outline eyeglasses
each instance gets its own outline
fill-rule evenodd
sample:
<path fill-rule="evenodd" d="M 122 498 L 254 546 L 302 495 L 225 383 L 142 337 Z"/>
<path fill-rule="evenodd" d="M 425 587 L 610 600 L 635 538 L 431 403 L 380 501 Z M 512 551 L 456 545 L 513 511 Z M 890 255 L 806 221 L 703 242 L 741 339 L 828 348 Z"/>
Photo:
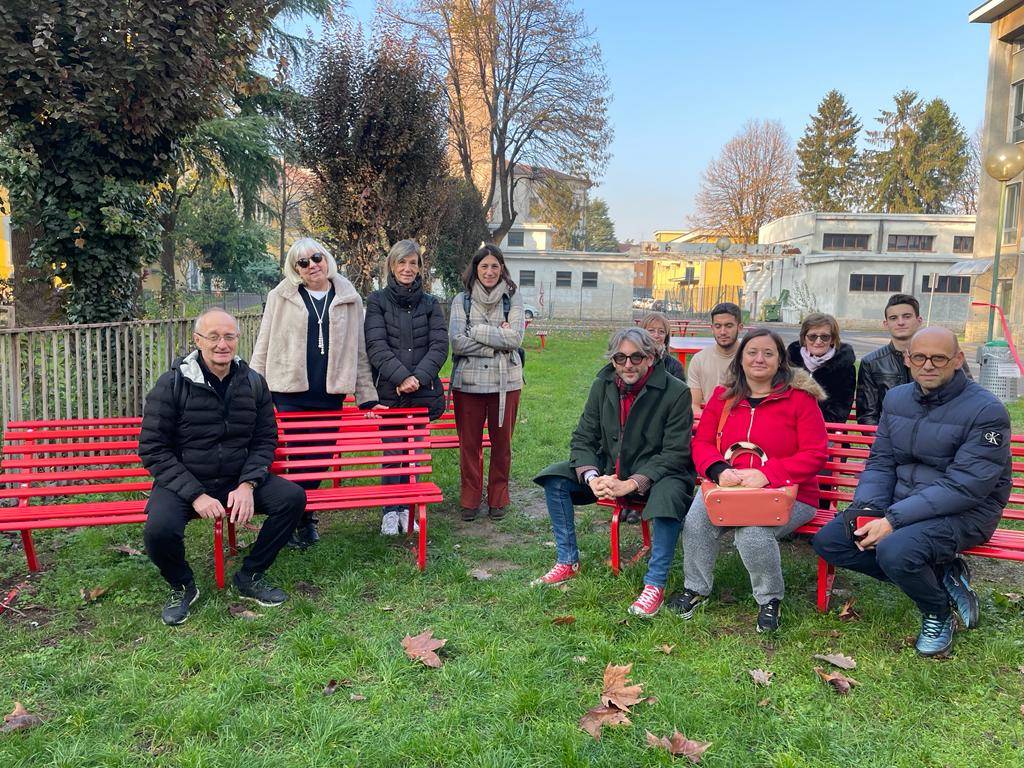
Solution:
<path fill-rule="evenodd" d="M 304 269 L 309 268 L 311 262 L 317 264 L 321 263 L 324 258 L 322 254 L 314 254 L 307 258 L 297 258 L 295 264 L 299 267 Z"/>
<path fill-rule="evenodd" d="M 213 334 L 207 335 L 195 332 L 196 335 L 214 344 L 217 344 L 223 341 L 229 344 L 237 342 L 239 338 L 239 334 L 226 334 L 222 336 L 218 334 Z"/>
<path fill-rule="evenodd" d="M 909 362 L 915 367 L 919 368 L 924 366 L 926 362 L 931 362 L 932 366 L 938 369 L 945 368 L 950 362 L 952 358 L 946 355 L 926 355 L 918 353 L 908 355 Z"/>
<path fill-rule="evenodd" d="M 831 334 L 814 334 L 808 333 L 805 338 L 809 341 L 814 342 L 820 341 L 824 343 L 829 343 L 833 338 Z"/>
<path fill-rule="evenodd" d="M 625 365 L 627 359 L 634 365 L 640 365 L 647 357 L 646 355 L 640 352 L 635 352 L 629 355 L 620 352 L 612 355 L 611 359 L 615 364 L 620 366 Z"/>

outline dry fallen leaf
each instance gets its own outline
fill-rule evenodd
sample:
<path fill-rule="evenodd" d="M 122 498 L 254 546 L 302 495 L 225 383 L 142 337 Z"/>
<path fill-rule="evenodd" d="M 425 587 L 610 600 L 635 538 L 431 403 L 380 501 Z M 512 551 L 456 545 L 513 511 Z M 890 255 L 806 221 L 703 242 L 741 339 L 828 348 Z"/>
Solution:
<path fill-rule="evenodd" d="M 323 696 L 330 696 L 335 694 L 339 684 L 337 680 L 331 679 L 328 683 L 323 690 Z"/>
<path fill-rule="evenodd" d="M 1020 665 L 1022 666 L 1018 666 L 1018 672 L 1024 675 L 1024 665 Z"/>
<path fill-rule="evenodd" d="M 108 591 L 108 588 L 104 587 L 95 587 L 90 589 L 81 588 L 80 591 L 81 598 L 86 602 L 94 602 Z"/>
<path fill-rule="evenodd" d="M 674 644 L 668 645 L 670 644 L 663 644 L 655 649 L 667 655 L 671 654 L 675 646 Z"/>
<path fill-rule="evenodd" d="M 651 747 L 664 749 L 674 756 L 685 756 L 694 764 L 699 763 L 702 755 L 711 745 L 712 743 L 689 740 L 676 729 L 670 737 L 657 737 L 649 731 L 645 732 L 648 745 Z"/>
<path fill-rule="evenodd" d="M 410 659 L 421 661 L 425 666 L 433 668 L 440 668 L 443 664 L 436 651 L 445 645 L 448 640 L 433 638 L 433 630 L 429 629 L 414 637 L 407 635 L 401 642 L 406 654 Z"/>
<path fill-rule="evenodd" d="M 860 685 L 858 681 L 847 677 L 840 672 L 826 672 L 820 667 L 814 667 L 814 670 L 822 680 L 830 685 L 840 694 L 845 695 L 849 693 L 853 685 Z"/>
<path fill-rule="evenodd" d="M 748 670 L 755 684 L 766 687 L 771 684 L 771 679 L 774 675 L 774 672 L 758 669 L 751 670 Z"/>
<path fill-rule="evenodd" d="M 1024 599 L 1024 595 L 1018 593 L 1010 592 L 1006 592 L 1008 593 L 1003 593 L 1003 597 L 1009 602 L 1013 604 L 1019 603 Z"/>
<path fill-rule="evenodd" d="M 632 667 L 632 663 L 624 666 L 607 665 L 604 674 L 604 683 L 601 698 L 602 705 L 613 706 L 628 712 L 629 707 L 641 701 L 642 684 L 630 685 L 627 677 Z"/>
<path fill-rule="evenodd" d="M 596 740 L 600 740 L 602 726 L 629 725 L 630 721 L 624 712 L 614 707 L 600 706 L 590 710 L 582 716 L 579 722 L 580 727 Z"/>
<path fill-rule="evenodd" d="M 126 555 L 130 557 L 135 556 L 140 556 L 144 554 L 142 551 L 128 545 L 118 545 L 111 547 L 112 550 Z"/>
<path fill-rule="evenodd" d="M 835 666 L 845 670 L 855 669 L 857 665 L 856 661 L 851 657 L 840 654 L 815 654 L 813 658 L 827 662 Z"/>
<path fill-rule="evenodd" d="M 587 661 L 587 657 L 585 656 L 574 656 L 573 661 L 578 664 L 585 664 Z"/>
<path fill-rule="evenodd" d="M 350 700 L 354 702 L 366 701 L 366 697 L 363 695 L 354 693 L 350 695 Z"/>
<path fill-rule="evenodd" d="M 761 700 L 760 700 L 757 705 L 757 706 L 762 707 L 766 707 L 770 704 L 770 700 L 766 698 Z"/>
<path fill-rule="evenodd" d="M 260 618 L 262 615 L 249 609 L 244 604 L 233 604 L 229 606 L 229 612 L 232 617 L 250 621 Z"/>
<path fill-rule="evenodd" d="M 860 619 L 860 615 L 854 608 L 855 598 L 851 598 L 845 602 L 838 613 L 838 618 L 843 621 L 856 621 Z"/>
<path fill-rule="evenodd" d="M 16 701 L 12 712 L 4 716 L 4 722 L 0 729 L 0 733 L 8 733 L 20 730 L 24 730 L 42 724 L 43 720 L 37 715 L 28 712 L 20 702 Z"/>
<path fill-rule="evenodd" d="M 576 621 L 576 617 L 572 615 L 563 615 L 552 618 L 552 624 L 557 626 L 568 625 L 572 624 Z"/>
<path fill-rule="evenodd" d="M 478 568 L 473 568 L 468 573 L 473 579 L 482 581 L 492 579 L 492 574 L 486 570 Z"/>

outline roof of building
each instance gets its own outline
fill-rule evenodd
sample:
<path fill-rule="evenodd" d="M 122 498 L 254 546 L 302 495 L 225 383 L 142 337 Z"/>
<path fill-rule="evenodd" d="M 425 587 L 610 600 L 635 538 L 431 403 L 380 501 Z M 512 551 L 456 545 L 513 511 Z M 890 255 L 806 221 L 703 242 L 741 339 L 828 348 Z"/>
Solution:
<path fill-rule="evenodd" d="M 991 23 L 1024 4 L 1021 0 L 988 0 L 970 12 L 967 19 L 971 23 Z"/>

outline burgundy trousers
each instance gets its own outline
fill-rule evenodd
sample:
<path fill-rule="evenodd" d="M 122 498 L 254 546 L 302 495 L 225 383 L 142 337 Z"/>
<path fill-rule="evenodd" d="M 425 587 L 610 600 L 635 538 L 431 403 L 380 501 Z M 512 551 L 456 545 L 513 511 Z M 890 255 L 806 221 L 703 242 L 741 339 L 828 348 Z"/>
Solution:
<path fill-rule="evenodd" d="M 454 409 L 460 446 L 460 462 L 461 478 L 460 507 L 478 509 L 482 495 L 483 458 L 482 454 L 483 430 L 486 423 L 491 444 L 488 474 L 487 500 L 489 507 L 498 508 L 509 506 L 510 501 L 508 484 L 511 464 L 511 442 L 516 421 L 521 389 L 505 393 L 505 412 L 502 426 L 498 427 L 500 393 L 475 394 L 454 390 Z"/>

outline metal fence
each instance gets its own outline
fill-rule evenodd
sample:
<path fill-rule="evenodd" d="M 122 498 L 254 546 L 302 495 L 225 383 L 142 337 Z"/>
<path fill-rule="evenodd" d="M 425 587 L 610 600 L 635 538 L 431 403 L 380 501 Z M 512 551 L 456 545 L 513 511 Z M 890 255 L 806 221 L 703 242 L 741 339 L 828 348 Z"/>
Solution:
<path fill-rule="evenodd" d="M 26 419 L 91 418 L 141 415 L 146 395 L 160 375 L 169 369 L 173 359 L 192 350 L 192 320 L 187 318 L 121 323 L 0 330 L 0 423 L 5 428 L 9 421 Z M 261 318 L 258 314 L 238 316 L 240 331 L 239 354 L 246 359 L 250 356 Z"/>

